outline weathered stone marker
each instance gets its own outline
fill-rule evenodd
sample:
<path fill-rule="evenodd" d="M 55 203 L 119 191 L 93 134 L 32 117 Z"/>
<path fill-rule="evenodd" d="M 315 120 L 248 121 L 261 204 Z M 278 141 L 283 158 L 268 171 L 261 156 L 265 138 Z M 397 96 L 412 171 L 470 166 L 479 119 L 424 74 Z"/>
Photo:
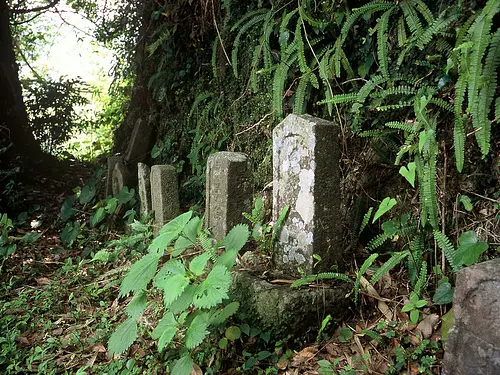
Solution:
<path fill-rule="evenodd" d="M 148 215 L 152 211 L 151 196 L 150 168 L 146 164 L 138 163 L 138 188 L 140 204 L 140 215 L 143 217 Z"/>
<path fill-rule="evenodd" d="M 151 193 L 152 209 L 154 212 L 154 231 L 156 235 L 165 224 L 180 214 L 180 206 L 178 188 L 178 181 L 176 169 L 170 165 L 156 165 L 151 168 L 150 182 L 151 184 Z"/>
<path fill-rule="evenodd" d="M 113 169 L 112 176 L 112 193 L 114 196 L 118 195 L 121 190 L 122 190 L 124 186 L 130 187 L 135 184 L 133 179 L 127 166 L 121 157 L 115 164 Z"/>
<path fill-rule="evenodd" d="M 457 274 L 456 285 L 453 304 L 454 308 L 455 324 L 449 332 L 445 349 L 443 375 L 492 375 L 500 374 L 500 259 L 496 259 L 462 269 Z"/>
<path fill-rule="evenodd" d="M 139 118 L 136 122 L 134 126 L 129 144 L 127 151 L 125 155 L 125 160 L 134 164 L 140 161 L 143 161 L 148 151 L 148 148 L 151 136 L 152 128 L 147 122 Z"/>
<path fill-rule="evenodd" d="M 105 191 L 106 197 L 113 194 L 113 173 L 115 166 L 118 162 L 122 160 L 122 157 L 117 155 L 113 155 L 108 158 L 108 166 L 106 178 L 106 189 Z"/>
<path fill-rule="evenodd" d="M 242 153 L 228 152 L 218 152 L 209 156 L 207 163 L 206 182 L 206 225 L 211 231 L 216 240 L 222 240 L 232 227 L 244 220 L 242 213 L 250 211 L 252 206 L 252 193 L 249 175 L 249 168 L 246 155 Z"/>
<path fill-rule="evenodd" d="M 295 275 L 299 267 L 309 274 L 313 273 L 314 253 L 322 257 L 318 269 L 326 269 L 335 264 L 340 264 L 342 253 L 338 247 L 340 242 L 340 180 L 338 127 L 334 123 L 307 115 L 297 115 L 291 114 L 273 130 L 273 217 L 275 222 L 286 205 L 290 206 L 289 214 L 283 225 L 278 239 L 275 244 L 274 255 L 276 266 L 285 273 Z"/>

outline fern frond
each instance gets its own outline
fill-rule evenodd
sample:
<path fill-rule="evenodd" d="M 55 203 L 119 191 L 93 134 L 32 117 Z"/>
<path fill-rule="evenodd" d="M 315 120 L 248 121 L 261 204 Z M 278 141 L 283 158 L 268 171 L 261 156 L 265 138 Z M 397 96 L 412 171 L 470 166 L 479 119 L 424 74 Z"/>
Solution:
<path fill-rule="evenodd" d="M 477 12 L 476 14 L 471 15 L 467 21 L 460 27 L 457 33 L 455 45 L 457 46 L 461 45 L 465 42 L 467 34 L 469 31 L 471 26 L 475 20 L 477 16 Z"/>
<path fill-rule="evenodd" d="M 436 177 L 436 158 L 438 150 L 436 145 L 430 147 L 437 149 L 429 152 L 431 155 L 427 165 L 424 165 L 424 204 L 426 205 L 429 221 L 429 222 L 434 229 L 437 229 L 438 225 L 438 219 L 436 189 L 437 184 Z"/>
<path fill-rule="evenodd" d="M 217 35 L 212 46 L 212 56 L 211 60 L 212 70 L 214 78 L 217 78 L 217 50 L 218 46 L 219 38 Z"/>
<path fill-rule="evenodd" d="M 379 344 L 383 344 L 384 341 L 382 336 L 378 333 L 372 330 L 366 329 L 365 329 L 361 331 L 361 333 L 369 337 L 373 340 L 379 343 Z"/>
<path fill-rule="evenodd" d="M 319 89 L 319 82 L 317 77 L 315 73 L 310 71 L 309 80 L 311 84 L 315 89 Z"/>
<path fill-rule="evenodd" d="M 291 12 L 284 15 L 281 22 L 279 31 L 279 35 L 281 58 L 283 61 L 285 54 L 285 52 L 287 47 L 287 43 L 289 36 L 285 38 L 285 32 L 288 32 L 287 29 L 288 24 L 293 16 L 298 12 L 298 9 L 296 9 Z"/>
<path fill-rule="evenodd" d="M 434 98 L 431 98 L 430 102 L 438 107 L 451 113 L 455 112 L 454 111 L 454 106 L 450 103 L 447 102 L 440 98 L 432 97 Z"/>
<path fill-rule="evenodd" d="M 424 18 L 428 24 L 432 24 L 435 20 L 433 15 L 432 13 L 425 3 L 421 0 L 412 0 L 413 3 L 416 4 L 416 8 L 418 11 Z"/>
<path fill-rule="evenodd" d="M 408 258 L 408 269 L 409 273 L 410 281 L 414 286 L 418 280 L 418 270 L 420 269 L 423 262 L 424 240 L 422 235 L 418 235 L 411 240 L 409 244 L 410 251 L 410 255 Z"/>
<path fill-rule="evenodd" d="M 298 18 L 297 25 L 296 23 L 295 37 L 297 44 L 298 59 L 300 71 L 303 74 L 307 73 L 310 70 L 307 64 L 307 59 L 306 61 L 305 53 L 304 42 L 302 38 L 302 23 L 301 18 Z"/>
<path fill-rule="evenodd" d="M 414 132 L 413 127 L 414 126 L 406 122 L 398 122 L 394 121 L 392 122 L 388 122 L 383 125 L 385 126 L 394 129 L 398 129 L 409 133 L 413 133 Z"/>
<path fill-rule="evenodd" d="M 420 274 L 418 279 L 416 283 L 415 282 L 414 291 L 415 293 L 420 296 L 422 289 L 426 283 L 427 281 L 427 263 L 423 262 L 420 269 Z"/>
<path fill-rule="evenodd" d="M 388 66 L 388 47 L 387 43 L 388 39 L 387 32 L 390 14 L 391 14 L 393 9 L 389 9 L 383 14 L 379 21 L 377 25 L 378 29 L 377 34 L 377 49 L 380 68 L 381 72 L 384 77 L 389 77 Z"/>
<path fill-rule="evenodd" d="M 315 28 L 322 29 L 327 26 L 329 22 L 327 21 L 320 21 L 313 18 L 306 12 L 301 4 L 298 7 L 301 19 L 302 19 L 311 26 Z"/>
<path fill-rule="evenodd" d="M 378 281 L 386 274 L 391 270 L 409 255 L 409 250 L 404 250 L 406 251 L 398 252 L 394 253 L 374 274 L 371 278 L 370 281 L 371 284 L 375 284 Z"/>
<path fill-rule="evenodd" d="M 398 46 L 401 47 L 406 43 L 407 39 L 406 31 L 403 17 L 401 16 L 398 20 L 398 34 L 397 32 L 398 40 Z"/>
<path fill-rule="evenodd" d="M 380 112 L 387 111 L 395 110 L 405 108 L 405 107 L 409 107 L 413 105 L 413 103 L 409 101 L 401 101 L 400 103 L 394 104 L 389 105 L 381 106 L 376 107 L 375 109 Z"/>
<path fill-rule="evenodd" d="M 313 73 L 311 72 L 305 74 L 300 78 L 299 83 L 296 90 L 295 95 L 294 113 L 297 114 L 303 114 L 305 111 L 305 102 L 306 92 L 310 82 L 310 75 Z"/>
<path fill-rule="evenodd" d="M 347 57 L 347 56 L 343 50 L 341 50 L 341 64 L 345 71 L 346 71 L 348 79 L 349 78 L 353 78 L 355 75 L 351 65 Z"/>
<path fill-rule="evenodd" d="M 358 136 L 363 137 L 369 137 L 380 138 L 385 135 L 390 134 L 395 132 L 395 130 L 389 129 L 385 129 L 379 130 L 371 129 L 373 130 L 368 130 L 360 132 L 358 135 Z"/>
<path fill-rule="evenodd" d="M 358 96 L 356 93 L 350 93 L 348 94 L 343 94 L 333 95 L 331 99 L 326 99 L 318 102 L 317 104 L 321 105 L 331 103 L 336 104 L 340 104 L 352 102 L 356 101 Z"/>
<path fill-rule="evenodd" d="M 374 250 L 378 248 L 386 241 L 393 238 L 395 236 L 393 235 L 389 235 L 385 233 L 381 233 L 378 235 L 370 240 L 366 247 L 367 250 L 370 251 Z"/>
<path fill-rule="evenodd" d="M 446 19 L 439 18 L 434 21 L 431 25 L 427 27 L 423 33 L 419 36 L 416 42 L 417 47 L 422 51 L 426 45 L 431 42 L 432 38 L 446 28 L 454 21 L 458 18 L 458 14 L 455 14 Z"/>
<path fill-rule="evenodd" d="M 458 171 L 461 172 L 463 168 L 464 163 L 465 141 L 465 132 L 464 119 L 462 114 L 463 102 L 465 97 L 465 93 L 467 82 L 467 76 L 465 72 L 460 74 L 456 83 L 455 88 L 454 111 L 454 129 L 453 133 L 456 165 Z M 463 56 L 461 60 L 466 60 Z"/>
<path fill-rule="evenodd" d="M 378 255 L 379 254 L 376 253 L 372 254 L 366 259 L 361 267 L 358 272 L 357 275 L 354 285 L 354 299 L 356 304 L 357 304 L 359 291 L 359 287 L 361 278 L 376 259 Z"/>
<path fill-rule="evenodd" d="M 453 48 L 450 43 L 449 43 L 445 40 L 441 39 L 437 39 L 435 44 L 436 48 L 437 51 L 441 52 L 441 54 L 447 57 L 450 57 L 452 53 Z"/>
<path fill-rule="evenodd" d="M 194 113 L 197 109 L 200 104 L 207 99 L 213 97 L 213 94 L 211 93 L 201 93 L 197 95 L 195 99 L 188 115 L 188 118 L 191 118 Z"/>
<path fill-rule="evenodd" d="M 284 87 L 288 72 L 288 64 L 281 63 L 275 71 L 273 78 L 273 112 L 276 117 L 281 118 L 283 111 L 282 107 L 282 103 L 284 91 Z"/>
<path fill-rule="evenodd" d="M 407 24 L 413 36 L 414 35 L 418 35 L 422 34 L 422 26 L 417 13 L 416 12 L 414 8 L 407 3 L 406 2 L 401 4 L 401 7 Z"/>
<path fill-rule="evenodd" d="M 475 134 L 477 142 L 481 150 L 483 158 L 488 154 L 490 149 L 491 127 L 491 123 L 489 116 L 495 93 L 497 89 L 497 81 L 498 77 L 497 70 L 500 63 L 500 28 L 494 34 L 491 40 L 488 53 L 485 60 L 484 69 L 482 74 L 484 85 L 480 90 L 476 116 L 478 121 L 472 121 L 477 123 L 477 130 Z"/>
<path fill-rule="evenodd" d="M 390 95 L 415 95 L 417 91 L 416 90 L 415 88 L 408 86 L 394 86 L 396 87 L 391 87 L 387 89 L 377 92 L 376 96 L 374 95 L 375 97 L 379 97 L 383 99 Z"/>
<path fill-rule="evenodd" d="M 370 207 L 363 217 L 360 227 L 359 232 L 359 234 L 361 234 L 368 223 L 373 211 L 373 207 Z"/>
<path fill-rule="evenodd" d="M 439 248 L 443 251 L 445 256 L 448 261 L 454 272 L 458 271 L 460 267 L 455 264 L 456 250 L 448 238 L 444 233 L 434 230 L 434 237 L 437 243 Z"/>
<path fill-rule="evenodd" d="M 314 282 L 321 280 L 338 280 L 343 281 L 347 283 L 353 283 L 353 280 L 344 274 L 338 273 L 329 272 L 325 273 L 321 273 L 307 276 L 297 280 L 293 283 L 291 285 L 292 288 L 300 287 L 301 286 Z"/>
<path fill-rule="evenodd" d="M 209 254 L 212 261 L 214 262 L 216 261 L 218 257 L 214 245 L 213 239 L 209 237 L 207 233 L 203 230 L 198 233 L 198 240 L 204 251 L 208 253 Z"/>
<path fill-rule="evenodd" d="M 266 13 L 270 10 L 269 9 L 263 8 L 248 12 L 233 25 L 230 30 L 232 32 L 234 31 L 242 24 L 247 20 L 250 18 L 253 18 L 254 16 L 263 15 L 261 14 Z"/>
<path fill-rule="evenodd" d="M 245 32 L 258 23 L 264 21 L 268 16 L 267 12 L 271 12 L 269 9 L 266 13 L 257 15 L 257 16 L 251 19 L 241 27 L 234 40 L 232 54 L 231 58 L 232 62 L 234 76 L 238 78 L 238 71 L 237 67 L 238 63 L 238 54 L 240 42 L 241 42 L 241 38 Z"/>

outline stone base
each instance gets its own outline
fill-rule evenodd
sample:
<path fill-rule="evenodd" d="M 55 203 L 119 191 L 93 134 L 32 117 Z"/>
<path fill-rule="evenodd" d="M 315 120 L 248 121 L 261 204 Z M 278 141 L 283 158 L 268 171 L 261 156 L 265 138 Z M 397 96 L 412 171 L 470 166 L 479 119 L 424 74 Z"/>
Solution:
<path fill-rule="evenodd" d="M 310 288 L 304 287 L 293 289 L 288 285 L 279 285 L 273 284 L 243 271 L 235 271 L 233 275 L 233 283 L 231 289 L 231 297 L 236 301 L 240 302 L 239 312 L 248 314 L 250 322 L 262 329 L 267 330 L 278 336 L 282 337 L 289 335 L 294 338 L 300 338 L 311 335 L 314 340 L 323 320 L 329 313 L 335 321 L 341 321 L 348 311 L 350 299 L 345 297 L 351 288 L 345 284 L 340 284 L 334 288 Z"/>

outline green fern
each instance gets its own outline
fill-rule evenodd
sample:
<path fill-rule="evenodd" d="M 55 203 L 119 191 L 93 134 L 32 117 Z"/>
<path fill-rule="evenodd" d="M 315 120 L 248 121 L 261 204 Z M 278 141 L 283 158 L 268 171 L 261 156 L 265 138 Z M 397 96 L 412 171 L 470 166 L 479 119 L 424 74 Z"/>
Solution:
<path fill-rule="evenodd" d="M 367 251 L 372 251 L 378 248 L 384 243 L 388 240 L 393 238 L 394 234 L 390 235 L 384 232 L 385 233 L 381 233 L 369 241 L 369 242 L 366 247 Z"/>
<path fill-rule="evenodd" d="M 373 207 L 370 207 L 363 217 L 360 227 L 359 232 L 359 234 L 361 234 L 368 223 L 371 217 L 373 211 Z"/>
<path fill-rule="evenodd" d="M 398 252 L 394 253 L 373 275 L 370 280 L 370 284 L 374 284 L 378 281 L 391 270 L 409 255 L 409 250 L 404 250 L 406 251 Z"/>
<path fill-rule="evenodd" d="M 387 43 L 388 39 L 387 32 L 389 21 L 389 17 L 394 9 L 389 9 L 383 14 L 379 21 L 377 25 L 378 29 L 377 34 L 378 55 L 380 67 L 381 72 L 383 77 L 389 78 L 388 63 L 388 58 Z"/>
<path fill-rule="evenodd" d="M 384 126 L 394 129 L 398 129 L 409 133 L 414 133 L 414 130 L 413 125 L 410 124 L 406 122 L 402 122 L 392 121 L 384 124 Z"/>
<path fill-rule="evenodd" d="M 292 289 L 293 288 L 299 287 L 304 285 L 322 280 L 338 280 L 343 281 L 347 283 L 353 283 L 353 280 L 344 274 L 340 273 L 327 272 L 325 273 L 321 273 L 313 275 L 309 275 L 297 280 L 291 284 Z"/>
<path fill-rule="evenodd" d="M 448 238 L 444 233 L 434 230 L 434 237 L 439 247 L 443 252 L 451 267 L 454 272 L 458 271 L 460 267 L 455 264 L 456 250 Z"/>
<path fill-rule="evenodd" d="M 305 98 L 307 94 L 307 89 L 309 86 L 310 80 L 310 76 L 314 73 L 308 72 L 301 77 L 295 93 L 294 113 L 299 114 L 303 114 L 305 111 Z"/>
<path fill-rule="evenodd" d="M 376 253 L 372 254 L 366 259 L 361 267 L 358 272 L 357 275 L 354 285 L 354 299 L 356 304 L 357 304 L 359 291 L 360 282 L 361 278 L 366 272 L 370 266 L 371 266 L 378 256 L 378 255 L 379 254 Z"/>
<path fill-rule="evenodd" d="M 407 39 L 406 31 L 403 17 L 401 16 L 398 20 L 398 35 L 397 33 L 398 39 L 398 46 L 401 47 L 406 43 Z"/>
<path fill-rule="evenodd" d="M 414 287 L 414 292 L 418 295 L 420 296 L 420 294 L 423 288 L 427 281 L 427 264 L 428 263 L 424 262 L 421 265 L 420 274 L 418 279 Z"/>

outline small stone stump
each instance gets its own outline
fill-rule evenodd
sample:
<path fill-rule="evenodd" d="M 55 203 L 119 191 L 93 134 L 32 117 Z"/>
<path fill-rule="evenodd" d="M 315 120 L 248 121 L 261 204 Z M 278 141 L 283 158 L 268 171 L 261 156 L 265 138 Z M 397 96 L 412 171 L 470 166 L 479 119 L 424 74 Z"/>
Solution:
<path fill-rule="evenodd" d="M 112 193 L 114 196 L 118 195 L 125 185 L 126 186 L 131 187 L 134 183 L 134 179 L 133 179 L 129 170 L 127 166 L 121 157 L 115 164 L 113 169 L 112 176 Z"/>
<path fill-rule="evenodd" d="M 108 157 L 107 165 L 108 165 L 107 169 L 106 182 L 106 189 L 105 191 L 106 197 L 113 194 L 113 172 L 116 164 L 120 161 L 122 161 L 122 157 L 117 155 L 113 155 L 113 156 Z"/>
<path fill-rule="evenodd" d="M 455 324 L 449 332 L 446 344 L 443 365 L 443 375 L 500 375 L 500 259 L 495 259 L 462 269 L 457 273 L 456 285 L 453 304 L 454 308 Z"/>
<path fill-rule="evenodd" d="M 147 165 L 142 163 L 138 163 L 138 188 L 140 204 L 140 216 L 144 217 L 150 214 L 152 210 L 151 195 L 150 169 Z"/>
<path fill-rule="evenodd" d="M 288 217 L 284 222 L 278 239 L 274 248 L 274 259 L 277 267 L 286 274 L 297 275 L 297 267 L 301 268 L 308 274 L 330 267 L 335 264 L 340 265 L 343 252 L 338 248 L 340 241 L 340 179 L 338 126 L 331 122 L 307 115 L 299 115 L 291 114 L 273 130 L 273 217 L 275 222 L 285 206 L 290 205 Z M 314 254 L 319 255 L 322 259 L 317 270 L 313 270 Z"/>
<path fill-rule="evenodd" d="M 176 169 L 170 165 L 156 165 L 151 168 L 150 182 L 151 188 L 151 195 L 152 209 L 154 213 L 154 230 L 155 234 L 158 234 L 159 230 L 169 221 L 179 215 L 180 211 L 180 205 L 178 189 L 178 181 Z"/>
<path fill-rule="evenodd" d="M 252 192 L 250 183 L 249 168 L 246 155 L 242 153 L 230 152 L 218 152 L 209 156 L 207 164 L 206 181 L 206 225 L 211 231 L 216 240 L 222 240 L 232 227 L 240 223 L 244 220 L 242 213 L 250 211 L 252 206 Z"/>
<path fill-rule="evenodd" d="M 140 161 L 143 161 L 148 152 L 148 148 L 150 141 L 152 131 L 152 127 L 145 121 L 139 117 L 136 122 L 134 126 L 128 148 L 125 157 L 126 161 L 134 164 Z"/>

